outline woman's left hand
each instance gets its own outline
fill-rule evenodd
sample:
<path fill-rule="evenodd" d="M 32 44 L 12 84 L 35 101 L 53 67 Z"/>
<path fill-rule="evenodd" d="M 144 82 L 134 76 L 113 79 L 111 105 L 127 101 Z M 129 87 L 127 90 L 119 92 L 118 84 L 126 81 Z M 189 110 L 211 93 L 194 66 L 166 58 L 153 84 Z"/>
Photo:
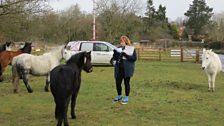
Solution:
<path fill-rule="evenodd" d="M 127 59 L 128 55 L 124 52 L 122 52 L 121 55 L 126 57 Z"/>

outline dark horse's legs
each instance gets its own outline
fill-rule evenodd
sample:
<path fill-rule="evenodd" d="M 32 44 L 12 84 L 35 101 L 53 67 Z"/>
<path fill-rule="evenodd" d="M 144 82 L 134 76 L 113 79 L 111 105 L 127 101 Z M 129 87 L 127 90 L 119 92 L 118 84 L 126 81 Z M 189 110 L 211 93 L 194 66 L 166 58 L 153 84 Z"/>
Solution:
<path fill-rule="evenodd" d="M 69 126 L 67 116 L 68 109 L 70 98 L 69 96 L 66 101 L 64 115 L 64 126 Z"/>
<path fill-rule="evenodd" d="M 0 64 L 0 82 L 4 81 L 3 80 L 3 76 L 4 68 L 2 65 L 3 64 Z"/>
<path fill-rule="evenodd" d="M 71 109 L 71 115 L 72 119 L 76 119 L 75 110 L 76 100 L 76 96 L 74 95 L 72 95 Z"/>
<path fill-rule="evenodd" d="M 49 92 L 49 86 L 50 82 L 49 79 L 50 81 L 49 77 L 50 79 L 49 75 L 47 75 L 45 87 L 45 91 L 48 92 Z"/>
<path fill-rule="evenodd" d="M 59 118 L 58 121 L 57 126 L 61 126 L 62 124 L 63 119 L 61 118 Z"/>
<path fill-rule="evenodd" d="M 74 94 L 72 94 L 71 110 L 71 115 L 72 119 L 76 119 L 75 109 L 77 97 L 79 90 L 80 87 L 78 87 L 78 90 L 77 88 Z"/>
<path fill-rule="evenodd" d="M 25 85 L 29 93 L 32 93 L 33 91 L 28 83 L 28 78 L 29 70 L 22 69 L 21 73 L 22 71 L 22 78 Z"/>

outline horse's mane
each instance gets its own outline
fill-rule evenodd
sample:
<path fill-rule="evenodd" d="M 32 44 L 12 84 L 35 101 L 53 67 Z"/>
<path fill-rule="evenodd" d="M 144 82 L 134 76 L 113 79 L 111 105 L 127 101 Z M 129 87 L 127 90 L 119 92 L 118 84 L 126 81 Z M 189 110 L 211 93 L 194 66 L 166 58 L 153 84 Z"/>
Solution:
<path fill-rule="evenodd" d="M 63 57 L 62 52 L 64 48 L 64 45 L 60 45 L 62 46 L 57 46 L 57 47 L 52 49 L 48 52 L 43 54 L 44 55 L 51 55 L 57 57 L 58 59 L 62 59 Z"/>
<path fill-rule="evenodd" d="M 61 50 L 64 46 L 65 45 L 62 45 L 55 47 L 50 50 L 49 53 L 55 53 L 56 52 L 61 51 Z"/>
<path fill-rule="evenodd" d="M 84 55 L 86 52 L 85 51 L 83 52 L 76 53 L 76 54 L 71 56 L 71 58 L 65 63 L 69 65 L 70 64 L 75 64 L 79 66 L 79 67 L 83 64 L 84 60 Z"/>
<path fill-rule="evenodd" d="M 215 55 L 217 53 L 213 52 L 213 50 L 211 48 L 210 50 L 206 50 L 206 52 L 210 55 Z"/>
<path fill-rule="evenodd" d="M 211 55 L 217 54 L 215 52 L 211 51 L 209 51 L 209 54 L 213 54 Z"/>

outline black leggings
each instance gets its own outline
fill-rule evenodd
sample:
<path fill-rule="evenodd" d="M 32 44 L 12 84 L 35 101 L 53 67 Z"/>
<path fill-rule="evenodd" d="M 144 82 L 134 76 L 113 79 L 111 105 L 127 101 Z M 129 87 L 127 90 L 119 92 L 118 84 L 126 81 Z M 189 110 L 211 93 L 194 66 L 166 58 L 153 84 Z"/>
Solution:
<path fill-rule="evenodd" d="M 116 79 L 116 84 L 117 94 L 120 95 L 122 94 L 122 80 L 124 79 L 125 88 L 125 92 L 126 96 L 129 96 L 130 90 L 130 77 L 127 77 L 125 78 L 124 70 L 123 69 L 119 69 L 121 70 L 119 71 L 117 76 Z"/>

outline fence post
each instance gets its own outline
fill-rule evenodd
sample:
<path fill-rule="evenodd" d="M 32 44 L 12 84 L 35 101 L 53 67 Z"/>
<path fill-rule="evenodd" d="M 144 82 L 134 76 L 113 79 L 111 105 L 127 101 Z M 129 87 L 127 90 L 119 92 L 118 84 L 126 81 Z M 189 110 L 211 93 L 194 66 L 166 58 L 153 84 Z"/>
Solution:
<path fill-rule="evenodd" d="M 140 49 L 142 48 L 138 48 L 137 51 L 138 56 L 137 54 L 138 60 L 140 60 Z"/>
<path fill-rule="evenodd" d="M 161 61 L 161 48 L 159 48 L 159 61 Z"/>
<path fill-rule="evenodd" d="M 200 55 L 199 57 L 200 53 L 199 55 L 199 49 L 196 49 L 196 57 L 195 62 L 198 63 L 199 63 L 199 59 Z"/>
<path fill-rule="evenodd" d="M 181 46 L 181 53 L 180 51 L 181 55 L 181 59 L 180 59 L 182 63 L 183 61 L 183 48 Z"/>

